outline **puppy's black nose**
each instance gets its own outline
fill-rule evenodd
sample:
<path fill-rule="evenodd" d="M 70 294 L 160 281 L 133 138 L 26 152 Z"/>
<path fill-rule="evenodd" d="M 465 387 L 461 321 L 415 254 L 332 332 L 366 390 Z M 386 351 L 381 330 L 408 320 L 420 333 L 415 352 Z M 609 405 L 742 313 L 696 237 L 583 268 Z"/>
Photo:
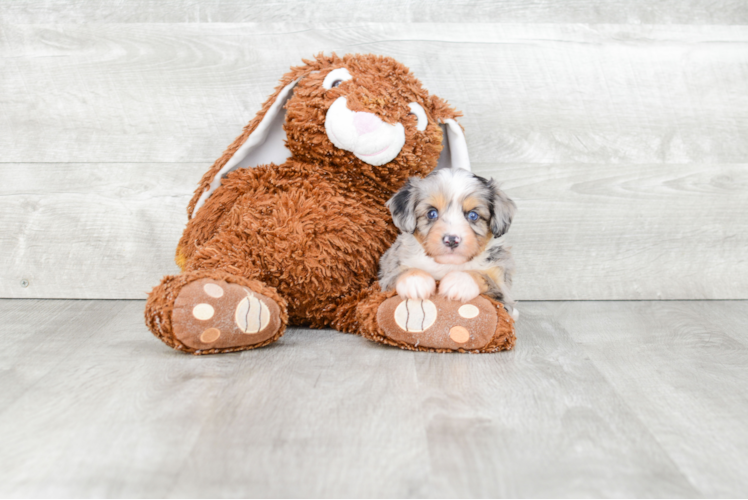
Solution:
<path fill-rule="evenodd" d="M 455 235 L 445 235 L 443 238 L 443 242 L 448 248 L 453 249 L 459 246 L 460 242 L 460 237 Z"/>

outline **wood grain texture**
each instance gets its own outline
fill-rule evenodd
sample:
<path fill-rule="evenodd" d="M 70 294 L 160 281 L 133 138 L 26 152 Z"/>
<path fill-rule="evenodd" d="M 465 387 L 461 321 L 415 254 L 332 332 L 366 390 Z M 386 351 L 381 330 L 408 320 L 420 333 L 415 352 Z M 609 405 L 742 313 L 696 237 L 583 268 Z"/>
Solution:
<path fill-rule="evenodd" d="M 4 354 L 0 362 L 0 414 L 20 399 L 44 377 L 54 377 L 55 368 L 61 360 L 60 355 L 64 356 L 78 349 L 85 348 L 90 337 L 96 335 L 104 335 L 103 330 L 117 314 L 127 306 L 127 302 L 119 301 L 46 301 L 38 300 L 26 301 L 0 300 L 0 316 L 2 323 L 0 346 Z M 25 364 L 31 359 L 35 360 L 33 364 Z"/>
<path fill-rule="evenodd" d="M 471 497 L 542 498 L 681 497 L 700 496 L 669 458 L 656 439 L 628 407 L 628 403 L 616 393 L 567 332 L 561 328 L 542 302 L 521 304 L 522 315 L 518 325 L 518 344 L 508 356 L 481 356 L 468 360 L 454 356 L 416 358 L 418 379 L 421 386 L 435 491 L 442 498 Z"/>
<path fill-rule="evenodd" d="M 1 300 L 0 305 L 0 384 L 16 390 L 0 394 L 0 497 L 273 497 L 502 497 L 741 497 L 746 487 L 744 472 L 748 459 L 745 386 L 746 374 L 748 302 L 588 302 L 524 303 L 515 351 L 490 355 L 449 355 L 401 351 L 328 330 L 293 329 L 271 347 L 241 353 L 195 358 L 169 349 L 149 334 L 142 322 L 143 301 L 71 301 Z"/>
<path fill-rule="evenodd" d="M 173 259 L 177 244 L 187 220 L 186 206 L 196 185 L 206 166 L 197 164 L 172 164 L 167 166 L 140 164 L 0 164 L 0 223 L 4 229 L 0 235 L 0 247 L 5 264 L 0 271 L 1 295 L 12 297 L 79 298 L 143 298 L 166 275 L 180 272 Z"/>
<path fill-rule="evenodd" d="M 287 68 L 318 52 L 370 52 L 390 55 L 407 64 L 429 89 L 462 110 L 472 160 L 501 163 L 644 163 L 743 162 L 748 155 L 748 30 L 744 26 L 521 24 L 418 24 L 392 23 L 336 24 L 317 27 L 295 23 L 103 24 L 4 24 L 0 34 L 0 140 L 1 162 L 212 162 L 250 120 Z"/>
<path fill-rule="evenodd" d="M 748 384 L 748 337 L 744 326 L 748 323 L 748 302 L 696 302 L 654 303 L 645 302 L 607 303 L 547 303 L 549 312 L 572 339 L 584 348 L 595 365 L 640 421 L 649 428 L 659 443 L 695 487 L 706 497 L 730 497 L 744 495 L 748 488 L 748 480 L 744 472 L 748 467 L 748 436 L 746 388 Z"/>
<path fill-rule="evenodd" d="M 306 4 L 179 3 L 51 1 L 0 3 L 0 120 L 0 250 L 4 256 L 0 297 L 140 298 L 166 274 L 176 272 L 171 256 L 185 222 L 184 208 L 199 177 L 255 113 L 287 68 L 318 51 L 371 52 L 391 55 L 410 66 L 432 92 L 446 98 L 463 111 L 470 153 L 477 172 L 498 178 L 520 209 L 510 234 L 518 264 L 515 291 L 519 299 L 711 299 L 748 297 L 748 261 L 743 257 L 748 229 L 746 160 L 748 144 L 748 28 L 738 24 L 746 4 L 737 2 L 608 4 L 591 9 L 586 2 L 467 3 L 456 10 L 492 23 L 462 21 L 456 13 L 444 23 L 432 22 L 447 12 L 441 3 L 378 4 L 357 10 L 347 3 L 338 10 L 356 13 L 350 21 L 325 23 L 272 22 L 292 4 L 294 15 L 315 15 Z M 425 14 L 425 23 L 361 22 L 354 16 L 386 12 L 390 21 L 396 12 Z M 560 10 L 568 14 L 548 22 Z"/>
<path fill-rule="evenodd" d="M 528 164 L 499 166 L 475 163 L 475 172 L 501 180 L 504 190 L 517 202 L 519 210 L 508 236 L 517 262 L 514 293 L 519 300 L 740 298 L 748 296 L 748 262 L 744 256 L 748 243 L 748 164 L 705 165 L 542 165 Z M 0 270 L 0 296 L 34 298 L 143 298 L 163 275 L 178 272 L 172 257 L 186 220 L 185 207 L 207 164 L 5 164 L 0 166 L 0 223 L 6 229 L 0 233 L 0 251 L 6 264 Z"/>
<path fill-rule="evenodd" d="M 437 0 L 384 0 L 377 2 L 361 2 L 334 0 L 319 0 L 312 2 L 297 0 L 251 1 L 229 0 L 203 0 L 199 2 L 188 0 L 149 1 L 95 0 L 7 0 L 0 3 L 0 18 L 17 23 L 104 22 L 154 22 L 189 23 L 234 22 L 388 22 L 394 20 L 402 22 L 477 22 L 580 23 L 682 24 L 745 24 L 748 20 L 748 6 L 739 0 L 669 0 L 653 2 L 644 0 L 597 2 L 593 0 Z"/>
<path fill-rule="evenodd" d="M 477 164 L 474 171 L 504 182 L 503 189 L 518 203 L 518 211 L 509 234 L 518 267 L 515 283 L 516 295 L 527 300 L 716 299 L 744 298 L 748 296 L 748 260 L 744 257 L 748 242 L 748 165 L 732 164 L 671 165 L 665 164 L 633 165 L 527 165 L 493 166 Z"/>

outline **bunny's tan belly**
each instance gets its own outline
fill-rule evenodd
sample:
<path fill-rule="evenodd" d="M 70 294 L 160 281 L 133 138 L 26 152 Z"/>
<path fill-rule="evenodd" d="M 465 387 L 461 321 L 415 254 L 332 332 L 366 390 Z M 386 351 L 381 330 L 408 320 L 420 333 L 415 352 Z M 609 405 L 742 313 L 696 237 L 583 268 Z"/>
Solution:
<path fill-rule="evenodd" d="M 265 176 L 252 173 L 252 189 L 237 199 L 229 214 L 222 219 L 219 231 L 200 248 L 188 264 L 188 269 L 218 268 L 259 280 L 277 289 L 289 302 L 289 313 L 292 323 L 304 323 L 320 326 L 329 322 L 334 316 L 336 304 L 372 284 L 376 279 L 379 259 L 396 237 L 396 233 L 384 203 L 362 203 L 359 196 L 342 192 L 340 186 L 328 181 L 320 174 L 289 180 L 277 175 Z"/>

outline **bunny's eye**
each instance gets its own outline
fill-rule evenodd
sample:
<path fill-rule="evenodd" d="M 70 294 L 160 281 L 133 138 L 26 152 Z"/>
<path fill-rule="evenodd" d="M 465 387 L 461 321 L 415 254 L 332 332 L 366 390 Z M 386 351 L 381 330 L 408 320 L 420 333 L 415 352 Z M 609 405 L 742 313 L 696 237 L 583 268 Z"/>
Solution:
<path fill-rule="evenodd" d="M 322 85 L 324 89 L 329 90 L 340 85 L 345 81 L 353 79 L 349 72 L 346 68 L 338 68 L 329 72 L 326 76 L 324 80 Z"/>
<path fill-rule="evenodd" d="M 418 131 L 424 131 L 428 124 L 428 120 L 425 112 L 423 108 L 417 103 L 413 102 L 409 104 L 409 106 L 412 114 L 416 116 L 418 121 L 416 127 Z"/>

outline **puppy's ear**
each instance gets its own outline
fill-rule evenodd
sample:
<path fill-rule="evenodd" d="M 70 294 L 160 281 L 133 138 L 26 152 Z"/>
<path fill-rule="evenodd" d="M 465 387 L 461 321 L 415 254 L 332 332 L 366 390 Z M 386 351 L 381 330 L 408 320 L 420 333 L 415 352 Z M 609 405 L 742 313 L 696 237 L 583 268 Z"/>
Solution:
<path fill-rule="evenodd" d="M 456 119 L 463 115 L 453 108 L 445 101 L 437 96 L 431 96 L 431 111 L 433 116 L 437 119 L 443 133 L 442 144 L 443 148 L 438 161 L 437 169 L 444 168 L 460 168 L 471 172 L 471 169 L 467 145 L 464 133 L 462 128 Z"/>
<path fill-rule="evenodd" d="M 492 202 L 490 208 L 490 228 L 495 238 L 499 237 L 507 232 L 511 224 L 516 211 L 516 204 L 501 190 L 496 182 L 493 179 L 489 181 L 485 181 L 488 187 L 491 191 Z"/>
<path fill-rule="evenodd" d="M 259 112 L 244 128 L 243 132 L 226 150 L 203 177 L 188 207 L 188 216 L 191 218 L 207 199 L 221 184 L 222 178 L 231 171 L 243 167 L 254 167 L 261 164 L 273 163 L 280 164 L 286 161 L 291 155 L 285 144 L 286 136 L 283 126 L 285 119 L 284 105 L 292 95 L 293 89 L 300 79 L 309 72 L 297 67 L 285 75 L 272 95 L 268 98 Z"/>
<path fill-rule="evenodd" d="M 416 202 L 416 190 L 413 179 L 409 179 L 406 183 L 391 199 L 386 202 L 386 205 L 391 212 L 394 224 L 403 232 L 408 233 L 412 233 L 416 230 L 417 220 L 415 210 Z"/>

